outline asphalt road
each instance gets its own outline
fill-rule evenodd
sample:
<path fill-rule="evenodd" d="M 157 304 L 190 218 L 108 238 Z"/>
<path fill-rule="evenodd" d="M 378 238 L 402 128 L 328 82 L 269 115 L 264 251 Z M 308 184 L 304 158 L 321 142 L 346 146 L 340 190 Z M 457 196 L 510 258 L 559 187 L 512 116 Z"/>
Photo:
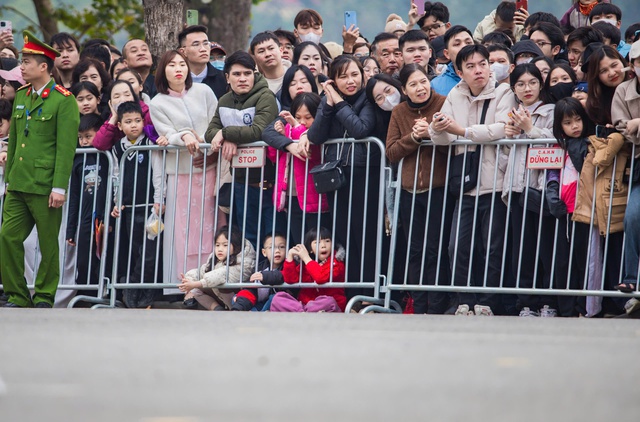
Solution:
<path fill-rule="evenodd" d="M 316 314 L 270 314 L 161 310 L 0 310 L 0 422 L 54 421 L 67 422 L 131 421 L 144 422 L 259 421 L 560 421 L 564 422 L 609 421 L 640 421 L 640 372 L 638 364 L 640 345 L 640 323 L 636 320 L 541 319 L 537 318 Z"/>

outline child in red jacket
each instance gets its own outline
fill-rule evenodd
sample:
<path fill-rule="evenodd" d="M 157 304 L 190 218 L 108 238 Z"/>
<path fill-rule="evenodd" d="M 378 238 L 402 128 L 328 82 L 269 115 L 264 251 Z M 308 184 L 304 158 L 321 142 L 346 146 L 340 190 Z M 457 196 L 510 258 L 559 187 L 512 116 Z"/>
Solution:
<path fill-rule="evenodd" d="M 330 282 L 344 282 L 345 275 L 344 250 L 340 245 L 333 243 L 330 230 L 321 227 L 319 231 L 315 228 L 308 231 L 305 236 L 305 242 L 292 247 L 289 251 L 282 271 L 285 283 L 289 284 L 306 283 L 324 284 Z M 301 288 L 297 299 L 285 292 L 278 292 L 273 299 L 271 306 L 271 312 L 339 312 L 344 311 L 347 301 L 343 288 Z"/>

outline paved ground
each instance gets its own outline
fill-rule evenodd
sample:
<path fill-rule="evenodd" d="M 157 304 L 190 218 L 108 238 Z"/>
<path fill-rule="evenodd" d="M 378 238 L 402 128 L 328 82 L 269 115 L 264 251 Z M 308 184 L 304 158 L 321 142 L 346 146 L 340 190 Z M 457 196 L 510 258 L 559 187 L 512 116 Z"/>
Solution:
<path fill-rule="evenodd" d="M 299 315 L 153 310 L 0 310 L 0 379 L 0 422 L 61 421 L 124 421 L 157 422 L 251 421 L 577 421 L 639 421 L 640 410 L 638 355 L 640 348 L 640 323 L 636 320 L 537 319 L 379 315 Z"/>

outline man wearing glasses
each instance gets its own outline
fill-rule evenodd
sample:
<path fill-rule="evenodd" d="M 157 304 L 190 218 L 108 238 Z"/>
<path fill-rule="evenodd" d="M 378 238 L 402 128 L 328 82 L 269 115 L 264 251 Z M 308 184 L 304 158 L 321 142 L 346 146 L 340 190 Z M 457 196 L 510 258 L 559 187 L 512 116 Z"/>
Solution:
<path fill-rule="evenodd" d="M 564 52 L 566 44 L 563 32 L 559 27 L 547 22 L 540 22 L 530 30 L 530 40 L 537 44 L 545 56 L 557 62 L 559 60 L 566 60 L 566 56 Z"/>
<path fill-rule="evenodd" d="M 430 3 L 432 2 L 425 2 L 425 13 L 417 22 L 420 29 L 428 35 L 430 43 L 435 38 L 439 36 L 443 36 L 446 31 L 451 27 L 451 23 L 449 21 L 449 11 L 446 5 L 440 2 Z"/>
<path fill-rule="evenodd" d="M 222 97 L 227 91 L 227 86 L 226 79 L 223 72 L 217 69 L 210 63 L 211 47 L 212 43 L 208 40 L 207 27 L 200 25 L 192 25 L 181 31 L 178 35 L 179 50 L 185 57 L 190 69 L 192 78 L 194 83 L 203 83 L 210 87 L 218 99 Z"/>

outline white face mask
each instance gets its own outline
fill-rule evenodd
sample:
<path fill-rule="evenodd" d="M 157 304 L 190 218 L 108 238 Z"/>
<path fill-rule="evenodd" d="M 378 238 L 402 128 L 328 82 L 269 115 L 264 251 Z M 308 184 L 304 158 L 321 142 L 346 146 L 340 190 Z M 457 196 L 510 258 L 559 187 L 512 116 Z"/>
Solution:
<path fill-rule="evenodd" d="M 394 107 L 398 105 L 400 101 L 401 97 L 400 93 L 396 90 L 393 94 L 386 96 L 384 101 L 380 108 L 385 111 L 392 111 Z"/>
<path fill-rule="evenodd" d="M 307 41 L 311 42 L 315 44 L 319 44 L 322 36 L 317 34 L 313 32 L 308 32 L 310 33 L 298 35 L 302 43 L 303 42 L 307 42 Z"/>
<path fill-rule="evenodd" d="M 448 65 L 449 64 L 441 63 L 436 65 L 436 73 L 439 75 L 443 73 L 446 69 Z"/>
<path fill-rule="evenodd" d="M 498 82 L 503 80 L 508 77 L 509 73 L 509 66 L 510 65 L 501 63 L 495 62 L 490 67 L 491 72 L 493 73 L 494 77 Z"/>
<path fill-rule="evenodd" d="M 617 26 L 617 20 L 613 19 L 608 19 L 604 18 L 606 19 L 602 19 L 595 21 L 598 22 L 605 22 L 611 24 L 613 26 Z"/>
<path fill-rule="evenodd" d="M 521 58 L 516 61 L 516 65 L 528 63 L 529 63 L 534 59 L 531 57 L 527 57 L 525 58 Z"/>

